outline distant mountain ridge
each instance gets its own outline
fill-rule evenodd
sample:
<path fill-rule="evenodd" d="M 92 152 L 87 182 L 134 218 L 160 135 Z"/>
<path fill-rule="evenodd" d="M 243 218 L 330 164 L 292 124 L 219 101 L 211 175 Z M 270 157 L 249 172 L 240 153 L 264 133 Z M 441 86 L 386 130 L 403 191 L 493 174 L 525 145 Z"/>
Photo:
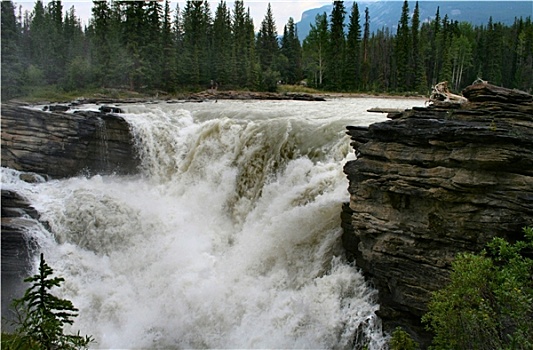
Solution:
<path fill-rule="evenodd" d="M 494 22 L 500 22 L 506 25 L 511 25 L 515 19 L 520 17 L 524 18 L 533 16 L 533 1 L 419 1 L 420 21 L 426 21 L 434 18 L 438 7 L 442 19 L 446 14 L 450 20 L 461 22 L 465 21 L 477 25 L 486 25 L 491 17 Z M 365 8 L 368 7 L 369 11 L 371 32 L 387 27 L 395 34 L 397 25 L 400 18 L 403 1 L 395 1 L 379 0 L 377 1 L 358 1 L 361 27 L 364 25 L 364 16 Z M 297 24 L 299 40 L 304 40 L 309 33 L 310 25 L 315 23 L 316 15 L 326 12 L 329 20 L 333 5 L 328 5 L 312 9 L 303 12 L 301 20 Z M 348 0 L 345 4 L 346 12 L 346 24 L 348 24 L 353 2 Z M 408 1 L 410 14 L 414 11 L 416 1 Z"/>

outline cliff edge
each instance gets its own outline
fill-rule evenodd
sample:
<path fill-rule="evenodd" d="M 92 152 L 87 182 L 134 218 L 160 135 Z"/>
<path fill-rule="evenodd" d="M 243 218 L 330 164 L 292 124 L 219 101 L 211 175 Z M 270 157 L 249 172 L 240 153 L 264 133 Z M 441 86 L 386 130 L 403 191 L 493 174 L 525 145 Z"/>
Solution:
<path fill-rule="evenodd" d="M 430 342 L 430 335 L 425 332 L 420 322 L 432 292 L 443 287 L 448 280 L 452 261 L 458 252 L 479 252 L 492 237 L 497 236 L 513 239 L 520 236 L 524 226 L 533 225 L 533 96 L 524 92 L 497 87 L 483 82 L 466 88 L 462 94 L 469 101 L 462 103 L 437 101 L 430 106 L 387 115 L 392 120 L 363 127 L 347 127 L 357 159 L 347 163 L 344 170 L 349 180 L 350 202 L 344 205 L 342 214 L 343 242 L 349 258 L 353 259 L 379 291 L 380 314 L 386 331 L 402 325 L 424 348 Z"/>

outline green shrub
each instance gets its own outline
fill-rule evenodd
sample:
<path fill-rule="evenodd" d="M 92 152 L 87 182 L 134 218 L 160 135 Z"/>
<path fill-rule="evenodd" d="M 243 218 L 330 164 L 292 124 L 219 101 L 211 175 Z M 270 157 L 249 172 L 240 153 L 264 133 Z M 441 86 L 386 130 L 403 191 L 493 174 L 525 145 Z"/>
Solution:
<path fill-rule="evenodd" d="M 59 277 L 51 278 L 53 271 L 45 262 L 43 254 L 41 253 L 39 273 L 23 281 L 32 283 L 21 299 L 16 299 L 13 304 L 19 319 L 14 323 L 18 327 L 12 336 L 2 335 L 2 348 L 11 349 L 84 349 L 93 341 L 92 337 L 76 335 L 64 334 L 64 325 L 73 323 L 72 318 L 77 316 L 77 310 L 69 300 L 59 298 L 49 293 L 51 288 L 60 286 L 64 279 Z"/>
<path fill-rule="evenodd" d="M 453 263 L 450 284 L 443 289 L 434 293 L 428 307 L 428 312 L 422 319 L 428 330 L 434 332 L 433 349 L 533 349 L 533 258 L 526 256 L 533 250 L 533 228 L 524 228 L 525 240 L 512 244 L 500 238 L 494 238 L 485 250 L 479 254 L 460 254 Z"/>
<path fill-rule="evenodd" d="M 414 341 L 410 335 L 400 327 L 397 327 L 393 333 L 389 342 L 389 350 L 416 350 L 419 348 L 418 344 Z"/>

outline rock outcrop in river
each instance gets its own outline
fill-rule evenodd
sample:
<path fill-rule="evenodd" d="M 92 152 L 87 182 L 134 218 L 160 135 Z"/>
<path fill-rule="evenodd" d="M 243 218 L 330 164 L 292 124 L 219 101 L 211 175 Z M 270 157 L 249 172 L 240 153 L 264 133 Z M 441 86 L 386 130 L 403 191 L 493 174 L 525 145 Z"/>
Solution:
<path fill-rule="evenodd" d="M 45 112 L 3 103 L 1 112 L 2 140 L 1 162 L 2 166 L 22 171 L 34 172 L 54 178 L 64 178 L 78 175 L 82 173 L 91 174 L 108 174 L 112 173 L 123 174 L 132 173 L 136 171 L 139 161 L 134 148 L 132 136 L 127 122 L 119 115 L 100 112 L 81 112 L 76 114 L 57 112 Z"/>
<path fill-rule="evenodd" d="M 373 124 L 368 127 L 347 127 L 358 159 L 345 164 L 345 172 L 349 180 L 350 202 L 343 206 L 342 220 L 344 230 L 343 241 L 348 254 L 372 281 L 379 292 L 380 314 L 388 331 L 400 325 L 407 329 L 425 346 L 430 339 L 420 324 L 420 318 L 426 311 L 426 305 L 431 292 L 441 288 L 448 280 L 452 261 L 458 252 L 479 252 L 492 237 L 499 236 L 512 239 L 520 236 L 524 226 L 533 224 L 533 96 L 523 92 L 501 88 L 484 83 L 468 87 L 462 93 L 469 101 L 462 104 L 438 102 L 425 108 L 414 108 L 401 113 L 389 114 L 390 121 Z"/>

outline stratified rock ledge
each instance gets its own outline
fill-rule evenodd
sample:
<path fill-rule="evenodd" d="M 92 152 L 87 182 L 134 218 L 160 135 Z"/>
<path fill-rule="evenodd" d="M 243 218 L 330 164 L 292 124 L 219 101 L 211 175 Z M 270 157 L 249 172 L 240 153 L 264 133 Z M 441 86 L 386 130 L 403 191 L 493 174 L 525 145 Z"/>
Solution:
<path fill-rule="evenodd" d="M 392 120 L 364 127 L 347 127 L 358 160 L 348 162 L 344 170 L 349 180 L 350 202 L 344 205 L 342 214 L 343 242 L 347 252 L 379 291 L 380 315 L 388 332 L 401 324 L 425 347 L 431 339 L 420 324 L 420 317 L 427 311 L 426 306 L 432 292 L 443 287 L 448 280 L 452 261 L 458 252 L 479 252 L 492 237 L 497 236 L 513 239 L 521 236 L 523 227 L 533 225 L 533 95 L 483 83 L 468 87 L 462 93 L 469 101 L 462 104 L 436 104 L 391 115 Z"/>
<path fill-rule="evenodd" d="M 21 171 L 38 173 L 53 178 L 66 178 L 83 174 L 91 175 L 98 174 L 127 174 L 136 173 L 139 162 L 132 135 L 128 123 L 119 115 L 110 113 L 85 111 L 76 114 L 59 112 L 46 112 L 27 108 L 12 104 L 2 104 L 1 117 L 1 146 L 2 166 Z"/>

